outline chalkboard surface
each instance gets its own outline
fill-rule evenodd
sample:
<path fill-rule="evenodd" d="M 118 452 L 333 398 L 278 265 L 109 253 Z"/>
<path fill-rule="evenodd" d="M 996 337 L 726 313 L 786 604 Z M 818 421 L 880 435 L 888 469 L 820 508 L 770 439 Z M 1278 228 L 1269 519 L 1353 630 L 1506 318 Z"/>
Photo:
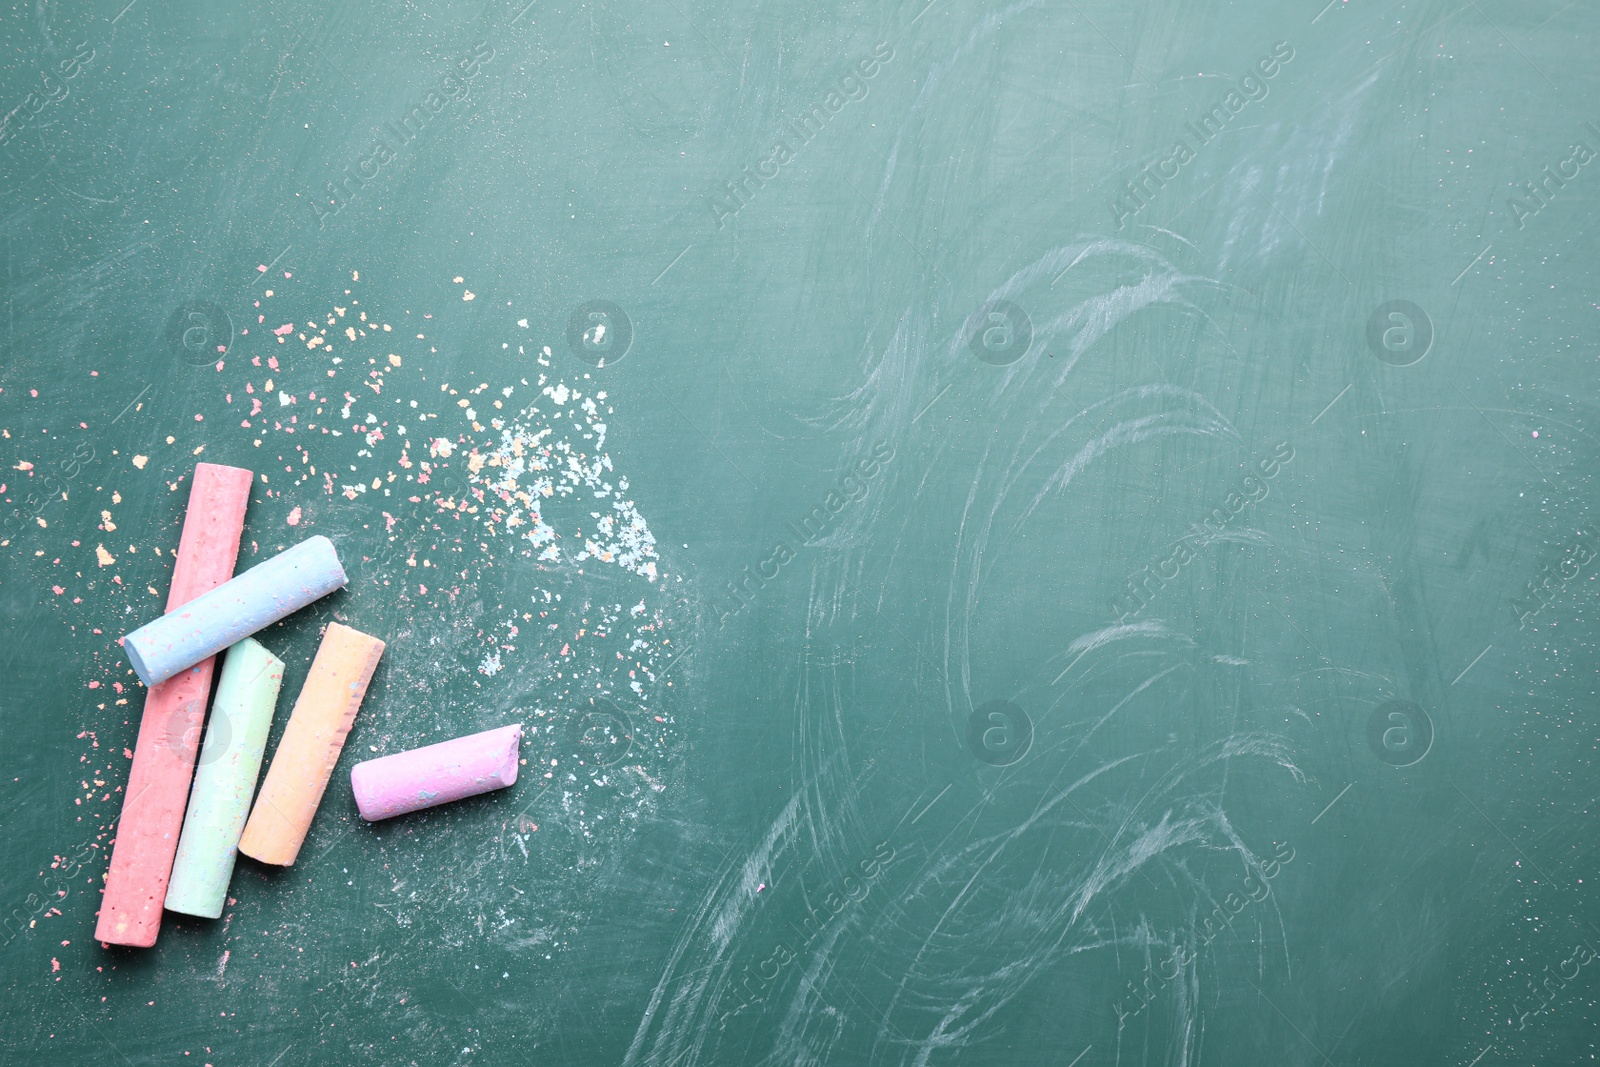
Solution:
<path fill-rule="evenodd" d="M 1593 1058 L 1600 1021 L 1596 834 L 1596 235 L 1600 12 L 1565 0 L 788 3 L 186 4 L 13 5 L 0 15 L 0 501 L 0 1062 L 37 1064 L 1178 1065 L 1558 1064 Z M 144 696 L 117 639 L 162 610 L 193 465 L 206 460 L 256 472 L 240 567 L 318 533 L 335 541 L 351 585 L 257 636 L 288 664 L 269 760 L 325 624 L 340 620 L 389 644 L 298 864 L 281 870 L 242 860 L 219 921 L 168 916 L 154 950 L 102 948 L 92 933 Z M 517 721 L 527 729 L 514 788 L 375 825 L 359 819 L 347 780 L 353 762 Z"/>

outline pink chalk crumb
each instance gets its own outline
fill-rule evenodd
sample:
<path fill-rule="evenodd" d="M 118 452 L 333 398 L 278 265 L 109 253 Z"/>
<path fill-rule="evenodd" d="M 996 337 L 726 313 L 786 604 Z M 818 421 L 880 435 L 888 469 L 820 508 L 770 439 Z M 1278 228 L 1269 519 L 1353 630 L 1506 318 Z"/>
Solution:
<path fill-rule="evenodd" d="M 278 336 L 286 335 L 293 332 L 294 327 L 292 323 L 287 323 L 274 329 L 273 333 Z"/>
<path fill-rule="evenodd" d="M 52 957 L 51 964 L 52 962 L 52 971 L 53 973 L 61 971 L 61 966 L 58 959 Z"/>
<path fill-rule="evenodd" d="M 291 510 L 286 519 L 287 524 L 291 526 L 299 526 L 302 516 L 302 511 L 301 507 L 297 506 Z"/>
<path fill-rule="evenodd" d="M 268 265 L 262 264 L 256 268 L 259 273 L 266 273 L 268 269 Z"/>

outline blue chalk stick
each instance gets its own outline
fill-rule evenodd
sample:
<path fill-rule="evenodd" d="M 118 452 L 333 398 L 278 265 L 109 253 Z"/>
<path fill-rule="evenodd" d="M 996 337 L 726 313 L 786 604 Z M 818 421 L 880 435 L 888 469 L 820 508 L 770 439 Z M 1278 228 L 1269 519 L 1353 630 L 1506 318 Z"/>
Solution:
<path fill-rule="evenodd" d="M 347 584 L 348 580 L 332 543 L 326 537 L 315 536 L 267 560 L 125 636 L 123 643 L 133 668 L 148 687 L 164 681 Z"/>

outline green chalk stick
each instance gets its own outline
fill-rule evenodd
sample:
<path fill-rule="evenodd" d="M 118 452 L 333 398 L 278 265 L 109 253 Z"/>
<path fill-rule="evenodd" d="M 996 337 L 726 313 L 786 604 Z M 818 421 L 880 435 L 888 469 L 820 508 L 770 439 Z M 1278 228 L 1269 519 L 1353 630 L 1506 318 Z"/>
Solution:
<path fill-rule="evenodd" d="M 214 919 L 221 915 L 237 854 L 237 848 L 254 793 L 285 665 L 254 640 L 247 638 L 228 648 L 199 760 L 165 901 L 167 910 Z"/>

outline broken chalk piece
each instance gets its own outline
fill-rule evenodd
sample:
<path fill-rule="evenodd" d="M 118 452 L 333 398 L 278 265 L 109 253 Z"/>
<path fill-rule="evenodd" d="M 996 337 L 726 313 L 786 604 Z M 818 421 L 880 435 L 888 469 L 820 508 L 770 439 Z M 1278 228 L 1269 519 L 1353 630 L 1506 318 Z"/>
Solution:
<path fill-rule="evenodd" d="M 94 936 L 103 943 L 149 948 L 155 943 L 193 771 L 206 701 L 211 688 L 214 660 L 206 659 L 148 691 Z M 195 468 L 167 605 L 169 612 L 226 582 L 233 574 L 254 474 L 246 469 L 200 462 Z"/>
<path fill-rule="evenodd" d="M 227 650 L 166 895 L 167 910 L 212 919 L 220 917 L 236 860 L 237 847 L 253 796 L 284 671 L 284 663 L 251 638 L 247 638 Z"/>
<path fill-rule="evenodd" d="M 124 638 L 124 648 L 137 674 L 148 685 L 154 685 L 253 634 L 347 584 L 347 579 L 331 540 L 316 535 L 245 571 L 187 604 L 135 630 Z"/>
<path fill-rule="evenodd" d="M 337 623 L 329 624 L 250 814 L 238 846 L 240 852 L 262 862 L 286 866 L 294 864 L 385 645 L 384 641 Z"/>
<path fill-rule="evenodd" d="M 361 816 L 368 821 L 377 821 L 514 785 L 517 778 L 521 724 L 514 724 L 359 763 L 351 770 L 351 784 Z"/>

